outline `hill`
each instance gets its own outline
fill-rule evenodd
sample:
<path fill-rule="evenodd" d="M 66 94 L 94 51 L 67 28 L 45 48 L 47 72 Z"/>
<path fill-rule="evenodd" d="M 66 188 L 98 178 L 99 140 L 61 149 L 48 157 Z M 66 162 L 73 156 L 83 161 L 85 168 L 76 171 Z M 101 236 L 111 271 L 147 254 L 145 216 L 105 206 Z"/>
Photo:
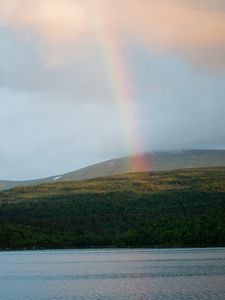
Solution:
<path fill-rule="evenodd" d="M 84 168 L 80 170 L 66 174 L 62 176 L 61 180 L 79 180 L 99 177 L 104 176 L 110 176 L 120 174 L 128 173 L 133 160 L 143 159 L 147 162 L 145 168 L 140 170 L 138 167 L 134 168 L 133 172 L 145 171 L 145 172 L 149 171 L 172 170 L 189 168 L 193 168 L 225 166 L 225 150 L 185 150 L 187 151 L 165 152 L 156 152 L 150 153 L 143 155 L 145 157 L 125 157 L 117 159 L 110 160 Z"/>
<path fill-rule="evenodd" d="M 24 181 L 0 181 L 0 190 L 9 189 L 16 186 L 27 185 L 35 185 L 48 182 L 75 180 L 81 180 L 105 176 L 109 176 L 128 173 L 131 169 L 132 161 L 145 159 L 145 166 L 140 169 L 139 167 L 135 167 L 131 170 L 134 172 L 147 171 L 172 170 L 190 168 L 212 167 L 225 166 L 225 150 L 185 150 L 187 151 L 165 152 L 159 152 L 149 153 L 142 156 L 130 157 L 125 157 L 106 161 L 86 167 L 76 171 L 41 179 Z"/>
<path fill-rule="evenodd" d="M 165 247 L 202 246 L 225 246 L 225 168 L 203 168 L 172 171 L 144 172 L 85 180 L 78 182 L 74 181 L 47 183 L 35 186 L 17 187 L 11 190 L 0 192 L 0 249 L 16 249 L 97 247 Z"/>

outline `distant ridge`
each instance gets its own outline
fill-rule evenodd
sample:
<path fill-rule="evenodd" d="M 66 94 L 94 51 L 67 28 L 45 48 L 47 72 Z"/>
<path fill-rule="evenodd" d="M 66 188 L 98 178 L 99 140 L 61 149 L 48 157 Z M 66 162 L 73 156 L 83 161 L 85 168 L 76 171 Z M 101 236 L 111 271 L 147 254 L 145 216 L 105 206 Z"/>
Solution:
<path fill-rule="evenodd" d="M 216 167 L 225 166 L 225 150 L 183 150 L 185 151 L 155 152 L 145 154 L 145 160 L 148 161 L 144 170 L 134 169 L 133 172 L 146 171 L 173 170 L 178 169 L 209 167 Z M 33 185 L 55 181 L 62 181 L 90 179 L 93 178 L 128 173 L 129 171 L 129 167 L 134 158 L 135 157 L 124 157 L 122 158 L 114 159 L 95 164 L 75 171 L 64 174 L 36 180 L 26 181 L 10 181 L 0 180 L 0 189 L 3 190 L 12 188 L 16 186 L 27 185 Z"/>

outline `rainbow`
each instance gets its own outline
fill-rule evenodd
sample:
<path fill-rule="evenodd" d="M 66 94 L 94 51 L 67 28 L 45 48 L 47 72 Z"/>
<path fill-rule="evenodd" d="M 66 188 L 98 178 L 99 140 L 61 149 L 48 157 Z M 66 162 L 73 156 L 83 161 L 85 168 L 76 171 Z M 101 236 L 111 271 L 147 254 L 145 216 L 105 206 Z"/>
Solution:
<path fill-rule="evenodd" d="M 120 119 L 121 127 L 123 130 L 123 134 L 125 138 L 125 146 L 127 147 L 127 151 L 131 156 L 127 168 L 127 172 L 142 171 L 149 169 L 149 162 L 144 152 L 144 140 L 142 135 L 142 131 L 140 127 L 140 122 L 139 111 L 136 97 L 134 92 L 131 75 L 128 71 L 122 47 L 120 42 L 114 33 L 106 28 L 101 22 L 102 19 L 97 8 L 93 4 L 92 0 L 86 0 L 88 15 L 95 35 L 98 41 L 108 76 L 111 87 L 113 98 L 120 113 Z"/>

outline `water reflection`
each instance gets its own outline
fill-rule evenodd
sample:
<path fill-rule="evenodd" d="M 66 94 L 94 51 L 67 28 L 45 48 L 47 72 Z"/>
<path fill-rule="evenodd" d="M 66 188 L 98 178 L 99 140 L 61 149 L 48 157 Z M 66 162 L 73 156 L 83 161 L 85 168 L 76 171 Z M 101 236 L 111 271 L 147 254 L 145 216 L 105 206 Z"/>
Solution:
<path fill-rule="evenodd" d="M 122 299 L 150 299 L 157 300 L 207 299 L 225 300 L 225 249 L 219 248 L 217 249 L 178 249 L 150 250 L 146 249 L 140 250 L 76 250 L 42 251 L 2 252 L 0 256 L 0 300 L 52 299 L 62 300 L 69 299 Z"/>

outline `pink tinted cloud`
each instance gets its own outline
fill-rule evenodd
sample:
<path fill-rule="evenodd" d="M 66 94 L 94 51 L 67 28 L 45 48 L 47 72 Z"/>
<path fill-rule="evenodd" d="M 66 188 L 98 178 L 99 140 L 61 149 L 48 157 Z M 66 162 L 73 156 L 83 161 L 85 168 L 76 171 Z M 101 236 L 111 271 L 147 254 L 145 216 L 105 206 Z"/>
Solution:
<path fill-rule="evenodd" d="M 38 37 L 52 49 L 67 47 L 74 41 L 79 41 L 85 36 L 95 38 L 96 28 L 102 28 L 107 35 L 113 31 L 120 37 L 127 35 L 155 50 L 165 52 L 171 51 L 179 54 L 195 63 L 199 63 L 203 65 L 225 66 L 225 31 L 225 0 L 216 0 L 212 1 L 208 0 L 202 1 L 197 4 L 191 0 L 122 0 L 118 1 L 112 0 L 85 0 L 83 1 L 75 0 L 8 0 L 0 3 L 0 24 L 14 28 L 14 30 L 30 30 L 35 33 Z"/>

